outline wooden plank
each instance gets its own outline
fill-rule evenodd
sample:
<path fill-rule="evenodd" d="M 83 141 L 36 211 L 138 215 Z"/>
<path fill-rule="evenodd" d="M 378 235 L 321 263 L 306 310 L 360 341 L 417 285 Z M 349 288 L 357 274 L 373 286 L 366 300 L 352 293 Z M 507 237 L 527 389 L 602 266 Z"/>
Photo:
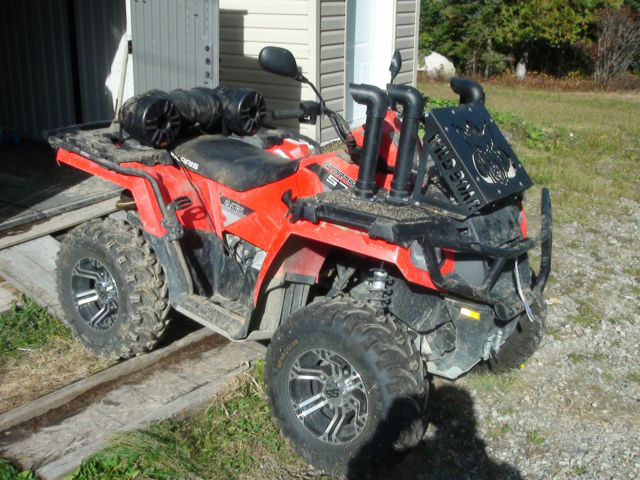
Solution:
<path fill-rule="evenodd" d="M 71 227 L 92 219 L 114 212 L 116 209 L 116 196 L 96 204 L 91 205 L 68 212 L 60 214 L 37 223 L 30 225 L 18 227 L 0 234 L 0 249 L 2 249 L 58 231 Z"/>
<path fill-rule="evenodd" d="M 20 300 L 21 292 L 16 289 L 6 280 L 2 280 L 0 283 L 0 313 L 3 313 L 11 309 L 14 303 Z"/>
<path fill-rule="evenodd" d="M 62 313 L 58 300 L 57 289 L 55 283 L 55 258 L 60 244 L 52 236 L 45 236 L 15 246 L 0 250 L 0 274 L 16 288 L 28 296 L 39 305 L 48 308 L 52 314 L 61 317 Z"/>
<path fill-rule="evenodd" d="M 141 417 L 129 422 L 118 430 L 123 432 L 135 430 L 151 423 L 171 418 L 182 417 L 208 404 L 214 395 L 222 390 L 237 375 L 247 370 L 252 362 L 259 358 L 264 358 L 266 348 L 256 342 L 248 342 L 241 344 L 229 344 L 222 348 L 217 354 L 221 368 L 220 376 L 206 383 L 200 387 Z M 103 437 L 96 439 L 87 445 L 45 465 L 39 466 L 36 470 L 37 475 L 44 480 L 56 480 L 72 473 L 81 463 L 84 458 L 104 448 L 107 438 Z"/>
<path fill-rule="evenodd" d="M 91 376 L 83 379 L 0 415 L 0 432 L 4 431 L 66 404 L 78 396 L 96 387 L 147 367 L 188 346 L 205 339 L 216 334 L 207 328 L 202 328 L 165 347 L 147 354 L 124 361 Z"/>

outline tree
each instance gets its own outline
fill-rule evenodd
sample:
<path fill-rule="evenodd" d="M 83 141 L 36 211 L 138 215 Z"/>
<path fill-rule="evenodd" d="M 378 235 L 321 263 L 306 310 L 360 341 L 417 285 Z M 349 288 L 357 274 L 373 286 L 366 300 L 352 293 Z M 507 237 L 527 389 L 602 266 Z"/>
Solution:
<path fill-rule="evenodd" d="M 594 54 L 595 67 L 594 72 L 594 79 L 597 85 L 606 89 L 610 88 L 614 79 L 623 75 L 631 66 L 637 58 L 640 47 L 640 25 L 637 14 L 630 5 L 615 9 L 608 8 L 601 11 L 597 22 L 598 34 L 596 48 Z"/>
<path fill-rule="evenodd" d="M 591 42 L 589 35 L 597 14 L 607 0 L 513 0 L 503 3 L 500 15 L 500 27 L 497 34 L 503 48 L 511 49 L 516 58 L 529 57 L 539 70 L 553 71 L 558 77 L 562 74 L 567 58 L 576 57 L 577 51 L 584 51 Z M 555 65 L 550 65 L 552 58 Z"/>
<path fill-rule="evenodd" d="M 529 67 L 541 71 L 549 72 L 559 76 L 569 71 L 577 70 L 587 73 L 593 72 L 593 60 L 590 53 L 597 37 L 597 24 L 599 12 L 606 8 L 619 8 L 624 1 L 637 11 L 639 0 L 493 0 L 422 0 L 420 46 L 423 51 L 434 50 L 452 59 L 458 68 L 474 75 L 499 73 L 511 63 L 515 64 L 518 59 L 528 58 Z"/>

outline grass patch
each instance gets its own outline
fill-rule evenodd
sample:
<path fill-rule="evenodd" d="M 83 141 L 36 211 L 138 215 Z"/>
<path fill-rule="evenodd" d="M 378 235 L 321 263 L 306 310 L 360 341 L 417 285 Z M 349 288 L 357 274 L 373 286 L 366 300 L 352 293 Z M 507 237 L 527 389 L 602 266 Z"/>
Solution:
<path fill-rule="evenodd" d="M 574 322 L 588 327 L 594 329 L 598 329 L 600 322 L 600 318 L 594 310 L 591 304 L 587 302 L 581 301 L 578 306 L 578 315 L 572 318 Z"/>
<path fill-rule="evenodd" d="M 488 108 L 502 129 L 514 135 L 511 142 L 531 177 L 538 185 L 550 187 L 556 219 L 588 225 L 593 220 L 584 212 L 614 211 L 620 197 L 638 200 L 637 187 L 640 177 L 640 125 L 637 119 L 640 97 L 622 93 L 586 93 L 531 90 L 488 83 L 485 87 Z M 429 106 L 444 106 L 457 103 L 457 96 L 446 83 L 420 82 L 419 87 L 430 100 Z"/>
<path fill-rule="evenodd" d="M 13 466 L 7 459 L 0 458 L 0 480 L 38 480 L 38 478 L 35 474 L 30 471 L 20 471 Z"/>
<path fill-rule="evenodd" d="M 572 468 L 572 469 L 574 473 L 578 475 L 582 475 L 586 473 L 587 471 L 586 467 L 582 465 L 577 465 Z"/>
<path fill-rule="evenodd" d="M 71 333 L 60 320 L 47 313 L 46 309 L 40 307 L 26 297 L 22 297 L 22 306 L 13 306 L 11 310 L 0 315 L 0 400 L 0 414 L 18 406 L 94 373 L 114 363 L 92 357 L 79 342 L 73 339 Z"/>
<path fill-rule="evenodd" d="M 504 424 L 489 429 L 488 433 L 491 438 L 496 439 L 509 432 L 512 430 L 510 426 L 508 424 L 504 423 Z"/>
<path fill-rule="evenodd" d="M 526 438 L 527 442 L 528 442 L 534 445 L 538 445 L 544 443 L 545 439 L 544 438 L 540 436 L 538 431 L 534 429 L 534 430 L 527 433 L 527 437 Z"/>
<path fill-rule="evenodd" d="M 601 353 L 583 354 L 573 352 L 567 355 L 573 364 L 577 364 L 585 360 L 602 360 L 607 358 L 606 354 Z"/>
<path fill-rule="evenodd" d="M 280 478 L 290 468 L 306 468 L 301 460 L 289 449 L 271 420 L 262 384 L 263 362 L 258 362 L 253 372 L 240 379 L 234 389 L 205 410 L 185 419 L 160 422 L 139 431 L 123 434 L 115 438 L 109 447 L 86 460 L 71 478 L 75 480 L 120 478 L 127 480 L 148 477 L 159 479 L 179 478 L 184 479 L 196 478 L 219 479 L 254 478 Z"/>
<path fill-rule="evenodd" d="M 631 381 L 640 384 L 640 373 L 636 372 L 632 372 L 627 375 L 626 378 Z"/>
<path fill-rule="evenodd" d="M 519 388 L 521 384 L 520 375 L 516 372 L 511 372 L 499 375 L 488 372 L 484 372 L 480 373 L 473 373 L 464 377 L 464 382 L 471 388 L 483 393 L 499 393 L 505 395 L 513 392 Z"/>
<path fill-rule="evenodd" d="M 9 358 L 27 351 L 43 348 L 53 337 L 64 338 L 71 338 L 71 334 L 61 321 L 47 313 L 46 308 L 40 307 L 30 299 L 23 296 L 21 308 L 14 304 L 11 310 L 0 315 L 0 368 L 4 365 Z"/>
<path fill-rule="evenodd" d="M 559 329 L 555 327 L 548 327 L 546 331 L 550 335 L 557 341 L 561 340 L 564 338 Z"/>

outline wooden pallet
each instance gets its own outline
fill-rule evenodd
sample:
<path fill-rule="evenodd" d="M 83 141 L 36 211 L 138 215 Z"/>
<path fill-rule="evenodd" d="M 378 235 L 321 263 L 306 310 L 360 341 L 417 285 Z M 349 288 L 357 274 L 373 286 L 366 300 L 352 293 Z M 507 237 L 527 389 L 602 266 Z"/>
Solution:
<path fill-rule="evenodd" d="M 97 203 L 67 212 L 42 220 L 26 225 L 18 226 L 0 233 L 0 249 L 10 247 L 30 240 L 66 229 L 95 218 L 109 214 L 116 211 L 116 198 L 112 197 Z"/>
<path fill-rule="evenodd" d="M 21 293 L 7 281 L 4 278 L 0 277 L 0 313 L 3 313 L 11 309 L 14 304 L 20 300 Z"/>
<path fill-rule="evenodd" d="M 6 279 L 11 285 L 28 296 L 36 303 L 47 308 L 54 315 L 61 317 L 62 313 L 60 308 L 55 281 L 55 260 L 60 243 L 51 236 L 47 235 L 42 237 L 0 250 L 0 275 Z"/>

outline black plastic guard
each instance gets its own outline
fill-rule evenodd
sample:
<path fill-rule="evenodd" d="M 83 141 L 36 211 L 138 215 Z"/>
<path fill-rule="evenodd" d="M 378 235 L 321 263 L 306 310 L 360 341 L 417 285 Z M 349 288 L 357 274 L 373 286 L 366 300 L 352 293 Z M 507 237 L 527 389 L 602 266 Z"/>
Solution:
<path fill-rule="evenodd" d="M 459 209 L 468 215 L 493 202 L 524 191 L 534 184 L 495 123 L 482 103 L 476 102 L 455 107 L 435 108 L 425 115 L 425 134 L 423 138 L 423 149 L 414 191 L 412 196 L 414 200 L 427 204 L 432 203 L 423 189 L 428 182 L 429 171 L 428 166 L 432 161 L 459 205 Z"/>

